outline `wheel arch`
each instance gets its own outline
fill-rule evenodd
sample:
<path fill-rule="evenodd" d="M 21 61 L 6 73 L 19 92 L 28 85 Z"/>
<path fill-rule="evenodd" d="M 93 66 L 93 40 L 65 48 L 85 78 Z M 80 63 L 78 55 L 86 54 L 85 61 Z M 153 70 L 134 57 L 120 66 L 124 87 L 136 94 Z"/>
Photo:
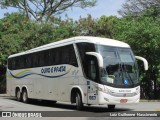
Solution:
<path fill-rule="evenodd" d="M 73 86 L 71 89 L 70 95 L 70 99 L 71 103 L 75 103 L 74 97 L 75 98 L 77 92 L 79 92 L 81 95 L 82 99 L 82 103 L 84 103 L 84 95 L 82 89 L 78 86 Z"/>
<path fill-rule="evenodd" d="M 21 87 L 20 86 L 16 86 L 15 89 L 15 97 L 16 95 L 18 90 L 20 90 L 20 94 L 22 92 L 21 89 Z"/>
<path fill-rule="evenodd" d="M 23 93 L 23 90 L 26 90 L 29 98 L 29 90 L 27 86 L 25 84 L 23 87 L 22 85 L 22 90 L 21 90 Z"/>

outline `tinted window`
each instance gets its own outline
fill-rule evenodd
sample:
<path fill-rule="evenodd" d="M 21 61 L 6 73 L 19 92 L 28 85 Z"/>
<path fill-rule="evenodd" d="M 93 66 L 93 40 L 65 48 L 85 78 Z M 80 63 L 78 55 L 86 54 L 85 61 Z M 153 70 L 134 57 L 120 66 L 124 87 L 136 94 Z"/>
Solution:
<path fill-rule="evenodd" d="M 38 53 L 34 53 L 31 55 L 32 59 L 32 67 L 38 67 L 39 65 L 39 58 Z"/>
<path fill-rule="evenodd" d="M 24 68 L 24 56 L 22 56 L 17 58 L 17 61 L 18 61 L 17 65 L 18 65 L 18 69 L 21 69 Z M 20 63 L 18 64 L 18 63 Z"/>
<path fill-rule="evenodd" d="M 60 52 L 62 52 L 61 57 L 61 64 L 68 64 L 72 65 L 76 67 L 78 66 L 76 57 L 73 45 L 69 45 L 64 47 L 63 47 L 62 51 Z"/>
<path fill-rule="evenodd" d="M 73 45 L 68 45 L 66 46 L 60 47 L 46 50 L 44 51 L 37 52 L 29 54 L 8 59 L 8 68 L 12 70 L 28 68 L 38 67 L 54 65 L 67 64 L 68 64 L 72 65 L 76 67 L 78 66 L 76 56 Z"/>
<path fill-rule="evenodd" d="M 77 60 L 75 52 L 73 45 L 71 47 L 70 45 L 69 54 L 69 64 L 74 66 L 77 67 L 78 67 Z"/>
<path fill-rule="evenodd" d="M 70 58 L 71 57 L 70 52 L 70 46 L 67 46 L 63 47 L 63 48 L 61 52 L 61 63 L 64 64 L 69 64 Z M 62 55 L 62 53 L 63 53 L 63 54 Z"/>
<path fill-rule="evenodd" d="M 95 45 L 91 43 L 78 43 L 76 44 L 80 55 L 81 61 L 85 75 L 87 76 L 87 72 L 88 70 L 87 65 L 87 61 L 86 63 L 87 59 L 86 56 L 86 52 L 95 52 L 96 50 Z"/>
<path fill-rule="evenodd" d="M 46 52 L 42 51 L 38 53 L 39 55 L 39 66 L 45 66 L 45 55 L 44 57 L 45 53 Z"/>
<path fill-rule="evenodd" d="M 88 78 L 93 81 L 98 82 L 99 82 L 99 74 L 98 63 L 97 58 L 93 56 L 87 55 L 87 61 L 86 59 L 87 65 L 85 68 L 87 68 L 86 74 L 87 78 Z"/>

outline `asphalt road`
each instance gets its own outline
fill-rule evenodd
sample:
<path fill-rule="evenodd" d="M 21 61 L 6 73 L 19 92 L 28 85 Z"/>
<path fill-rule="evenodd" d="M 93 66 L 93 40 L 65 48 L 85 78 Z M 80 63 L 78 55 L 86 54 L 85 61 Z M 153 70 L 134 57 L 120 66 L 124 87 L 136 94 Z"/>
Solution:
<path fill-rule="evenodd" d="M 36 112 L 41 111 L 51 111 L 46 113 L 48 114 L 48 120 L 52 119 L 56 119 L 61 117 L 65 120 L 75 119 L 76 116 L 76 120 L 81 120 L 81 119 L 85 120 L 89 120 L 93 119 L 97 120 L 101 119 L 100 120 L 112 119 L 110 120 L 121 119 L 125 120 L 140 119 L 137 117 L 120 117 L 119 115 L 134 113 L 135 112 L 136 114 L 138 110 L 140 112 L 144 111 L 147 111 L 152 113 L 157 112 L 160 114 L 160 102 L 141 102 L 137 104 L 121 104 L 117 105 L 114 111 L 110 111 L 107 107 L 106 105 L 96 106 L 84 106 L 84 107 L 83 111 L 77 111 L 75 105 L 71 105 L 70 103 L 57 102 L 56 104 L 52 104 L 52 102 L 36 101 L 32 101 L 28 104 L 16 101 L 14 98 L 9 97 L 5 95 L 0 95 L 0 111 L 15 111 L 19 112 L 26 111 L 32 111 Z M 149 119 L 159 120 L 160 117 L 139 117 L 143 120 L 144 119 Z M 110 117 L 111 115 L 115 115 L 118 114 L 118 116 L 114 117 Z M 20 118 L 15 118 L 13 119 L 17 120 Z M 33 118 L 38 120 L 41 118 Z M 49 116 L 55 116 L 54 118 Z M 4 118 L 2 119 L 7 119 L 8 120 L 8 118 Z M 42 116 L 44 116 L 43 114 L 42 112 Z M 44 112 L 45 115 L 46 112 Z M 43 118 L 42 118 L 40 119 L 45 119 Z"/>

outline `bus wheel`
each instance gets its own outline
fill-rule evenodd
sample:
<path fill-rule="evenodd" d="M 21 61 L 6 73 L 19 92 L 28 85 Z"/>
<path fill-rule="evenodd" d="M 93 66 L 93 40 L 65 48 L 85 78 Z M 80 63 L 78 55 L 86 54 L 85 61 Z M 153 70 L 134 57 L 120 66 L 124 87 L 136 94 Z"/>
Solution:
<path fill-rule="evenodd" d="M 24 89 L 22 92 L 22 101 L 25 103 L 29 102 L 28 101 L 28 97 L 27 90 Z"/>
<path fill-rule="evenodd" d="M 52 104 L 56 104 L 58 102 L 56 101 L 51 101 Z"/>
<path fill-rule="evenodd" d="M 83 105 L 82 100 L 81 94 L 78 92 L 76 94 L 76 106 L 78 110 L 82 110 Z"/>
<path fill-rule="evenodd" d="M 20 90 L 18 90 L 20 89 L 16 90 L 16 97 L 17 101 L 21 101 L 22 98 Z"/>
<path fill-rule="evenodd" d="M 115 109 L 115 105 L 108 105 L 108 109 L 110 110 L 114 110 Z"/>

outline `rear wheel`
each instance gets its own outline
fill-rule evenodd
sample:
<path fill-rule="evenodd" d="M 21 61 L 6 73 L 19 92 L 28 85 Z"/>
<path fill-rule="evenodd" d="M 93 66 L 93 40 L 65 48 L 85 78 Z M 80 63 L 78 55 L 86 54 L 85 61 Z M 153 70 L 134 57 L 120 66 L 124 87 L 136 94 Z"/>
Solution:
<path fill-rule="evenodd" d="M 21 101 L 22 98 L 20 90 L 18 90 L 20 89 L 16 90 L 16 97 L 17 101 Z"/>
<path fill-rule="evenodd" d="M 22 93 L 22 100 L 24 103 L 28 103 L 28 97 L 27 90 L 23 90 Z"/>
<path fill-rule="evenodd" d="M 78 92 L 76 94 L 76 106 L 78 110 L 82 110 L 83 106 L 81 94 Z"/>

